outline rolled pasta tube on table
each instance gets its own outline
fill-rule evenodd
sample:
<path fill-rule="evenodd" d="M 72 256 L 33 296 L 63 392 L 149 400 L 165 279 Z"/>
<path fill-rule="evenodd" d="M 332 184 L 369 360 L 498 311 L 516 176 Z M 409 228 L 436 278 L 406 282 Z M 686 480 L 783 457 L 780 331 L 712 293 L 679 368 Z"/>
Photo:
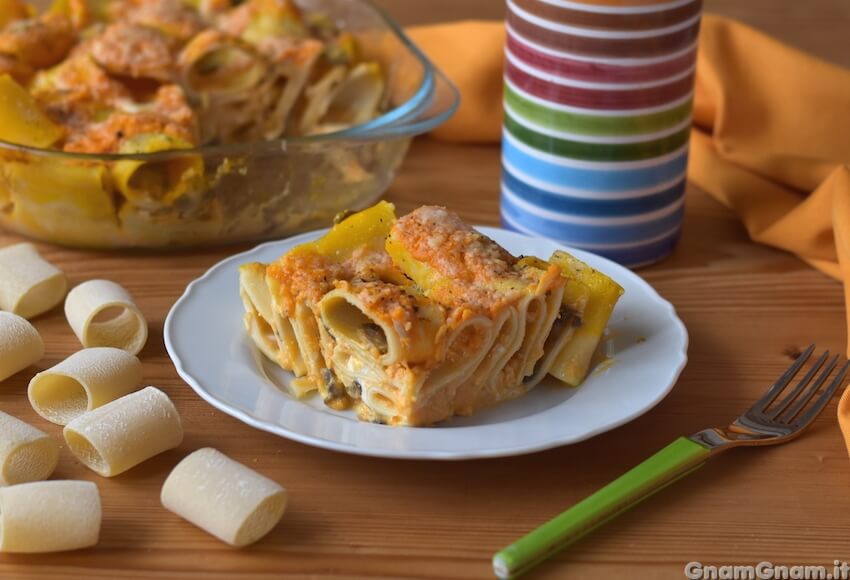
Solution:
<path fill-rule="evenodd" d="M 65 302 L 65 315 L 72 329 L 84 347 L 108 346 L 123 349 L 135 355 L 139 353 L 147 340 L 148 332 L 147 322 L 130 295 L 124 288 L 113 282 L 105 280 L 92 280 L 83 283 L 72 289 Z M 116 310 L 120 311 L 113 318 L 100 320 L 98 319 Z"/>
<path fill-rule="evenodd" d="M 25 319 L 9 312 L 0 311 L 0 381 L 3 381 L 18 372 L 37 362 L 43 357 L 45 348 L 42 338 L 35 328 Z"/>
<path fill-rule="evenodd" d="M 59 446 L 57 442 L 45 433 L 23 421 L 0 411 L 0 486 L 4 486 L 47 479 L 54 471 L 58 461 L 59 453 Z"/>
<path fill-rule="evenodd" d="M 267 534 L 280 520 L 286 508 L 287 496 L 284 488 L 270 479 L 235 461 L 213 448 L 203 448 L 187 456 L 171 472 L 163 485 L 161 496 L 162 503 L 168 509 L 228 544 L 239 547 L 255 542 Z"/>
<path fill-rule="evenodd" d="M 100 475 L 110 477 L 117 475 L 164 451 L 177 447 L 183 440 L 183 430 L 179 414 L 168 396 L 157 388 L 149 386 L 142 390 L 126 395 L 103 406 L 81 415 L 69 423 L 64 430 L 64 437 L 70 451 L 85 465 Z"/>
<path fill-rule="evenodd" d="M 77 417 L 138 389 L 141 385 L 143 376 L 143 366 L 136 356 L 119 348 L 107 347 L 96 347 L 79 351 L 53 367 L 36 375 L 29 383 L 28 396 L 33 409 L 46 420 L 64 426 Z"/>
<path fill-rule="evenodd" d="M 0 310 L 8 311 L 28 319 L 48 311 L 60 303 L 67 291 L 67 279 L 60 269 L 43 259 L 35 247 L 28 242 L 0 248 Z"/>
<path fill-rule="evenodd" d="M 97 485 L 87 481 L 60 480 L 27 483 L 0 488 L 0 552 L 37 553 L 73 550 L 94 546 L 98 540 L 102 518 L 101 503 Z"/>

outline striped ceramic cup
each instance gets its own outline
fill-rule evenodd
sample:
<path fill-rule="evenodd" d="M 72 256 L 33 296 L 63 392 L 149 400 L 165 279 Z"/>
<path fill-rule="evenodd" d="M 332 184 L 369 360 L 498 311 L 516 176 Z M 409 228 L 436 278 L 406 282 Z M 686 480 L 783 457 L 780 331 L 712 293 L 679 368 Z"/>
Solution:
<path fill-rule="evenodd" d="M 701 0 L 507 0 L 507 35 L 504 92 L 505 117 L 503 126 L 501 204 L 503 225 L 513 230 L 548 237 L 595 252 L 632 267 L 657 261 L 671 252 L 679 237 L 683 214 L 688 144 Z"/>

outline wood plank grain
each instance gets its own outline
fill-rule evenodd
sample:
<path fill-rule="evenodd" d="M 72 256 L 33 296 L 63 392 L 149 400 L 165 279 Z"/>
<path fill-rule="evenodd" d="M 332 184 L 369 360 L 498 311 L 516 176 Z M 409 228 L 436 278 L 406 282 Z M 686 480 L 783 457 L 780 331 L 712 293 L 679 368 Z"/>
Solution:
<path fill-rule="evenodd" d="M 582 443 L 524 457 L 456 463 L 381 460 L 318 450 L 249 428 L 205 404 L 178 378 L 164 350 L 161 333 L 165 315 L 186 284 L 239 247 L 184 252 L 96 253 L 39 245 L 46 257 L 64 269 L 73 283 L 102 276 L 129 288 L 151 322 L 151 339 L 142 354 L 147 382 L 163 388 L 176 402 L 188 433 L 182 446 L 113 479 L 100 479 L 64 452 L 55 477 L 95 480 L 102 492 L 105 516 L 102 540 L 95 549 L 52 555 L 0 555 L 0 578 L 28 579 L 77 578 L 274 579 L 283 578 L 489 578 L 491 553 L 609 481 L 679 435 L 729 420 L 753 400 L 788 363 L 794 352 L 812 341 L 842 353 L 846 336 L 841 286 L 789 255 L 750 243 L 734 215 L 694 188 L 688 194 L 684 237 L 674 256 L 640 273 L 674 304 L 691 333 L 690 362 L 673 392 L 652 411 L 625 426 Z M 560 555 L 539 571 L 538 578 L 681 578 L 684 564 L 694 559 L 714 564 L 759 562 L 828 564 L 846 555 L 846 538 L 850 537 L 850 466 L 831 406 L 804 438 L 778 449 L 740 451 L 721 457 Z M 228 548 L 161 507 L 157 496 L 165 475 L 187 452 L 209 444 L 287 486 L 293 500 L 281 526 L 256 545 L 240 551 Z M 498 147 L 449 146 L 426 138 L 418 140 L 388 196 L 404 212 L 426 201 L 444 203 L 476 223 L 498 224 Z M 846 59 L 844 36 L 850 21 L 844 0 L 818 0 L 809 4 L 829 11 L 811 14 L 799 26 L 783 19 L 781 7 L 801 11 L 791 0 L 737 3 L 711 0 L 707 4 L 783 32 L 783 37 L 838 60 Z M 0 385 L 0 407 L 61 439 L 61 430 L 38 419 L 24 398 L 28 378 L 80 348 L 58 309 L 34 321 L 48 343 L 45 360 Z M 496 0 L 416 3 L 382 0 L 408 22 L 464 17 L 498 17 L 503 7 Z M 19 240 L 15 236 L 0 234 L 0 245 Z"/>

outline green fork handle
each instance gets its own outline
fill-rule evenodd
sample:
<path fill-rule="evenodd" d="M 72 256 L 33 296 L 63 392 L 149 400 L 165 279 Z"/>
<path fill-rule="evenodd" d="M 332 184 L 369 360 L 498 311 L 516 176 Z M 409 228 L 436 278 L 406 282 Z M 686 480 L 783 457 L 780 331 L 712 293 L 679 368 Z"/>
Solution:
<path fill-rule="evenodd" d="M 646 460 L 582 501 L 499 552 L 492 558 L 495 575 L 502 579 L 516 578 L 551 556 L 609 521 L 644 499 L 699 467 L 707 460 L 710 454 L 709 449 L 685 437 L 680 437 Z"/>

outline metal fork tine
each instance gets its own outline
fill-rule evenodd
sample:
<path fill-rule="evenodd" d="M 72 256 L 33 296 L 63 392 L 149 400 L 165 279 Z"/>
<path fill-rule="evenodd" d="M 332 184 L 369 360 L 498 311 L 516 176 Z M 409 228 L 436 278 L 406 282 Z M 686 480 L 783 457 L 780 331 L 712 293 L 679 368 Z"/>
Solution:
<path fill-rule="evenodd" d="M 828 378 L 837 364 L 839 359 L 839 355 L 835 355 L 829 362 L 823 371 L 804 393 L 803 392 L 790 408 L 777 419 L 781 422 L 790 423 L 793 419 L 809 402 Z"/>
<path fill-rule="evenodd" d="M 795 375 L 814 351 L 815 346 L 811 345 L 803 352 L 757 402 L 725 428 L 718 427 L 706 429 L 691 435 L 690 439 L 708 448 L 712 453 L 738 446 L 752 446 L 771 445 L 783 443 L 801 434 L 825 408 L 835 393 L 844 383 L 845 378 L 850 372 L 850 362 L 839 355 L 829 358 L 827 352 L 819 357 L 798 384 L 777 403 L 778 408 L 771 409 L 769 413 L 764 409 L 780 396 Z M 831 382 L 816 396 L 842 359 L 843 363 Z"/>
<path fill-rule="evenodd" d="M 805 412 L 796 422 L 799 429 L 803 429 L 815 419 L 823 410 L 839 388 L 843 384 L 845 376 L 850 368 L 850 361 L 847 361 L 841 368 L 832 382 L 817 400 L 812 407 Z"/>
<path fill-rule="evenodd" d="M 790 393 L 786 396 L 775 406 L 765 413 L 767 417 L 774 419 L 782 413 L 795 399 L 811 381 L 815 375 L 829 356 L 829 351 L 827 350 L 819 357 L 801 380 L 797 384 Z"/>
<path fill-rule="evenodd" d="M 815 344 L 811 344 L 805 351 L 803 351 L 790 367 L 779 378 L 764 395 L 753 404 L 750 410 L 758 411 L 762 411 L 772 402 L 794 377 L 802 366 L 811 355 L 815 348 Z"/>

